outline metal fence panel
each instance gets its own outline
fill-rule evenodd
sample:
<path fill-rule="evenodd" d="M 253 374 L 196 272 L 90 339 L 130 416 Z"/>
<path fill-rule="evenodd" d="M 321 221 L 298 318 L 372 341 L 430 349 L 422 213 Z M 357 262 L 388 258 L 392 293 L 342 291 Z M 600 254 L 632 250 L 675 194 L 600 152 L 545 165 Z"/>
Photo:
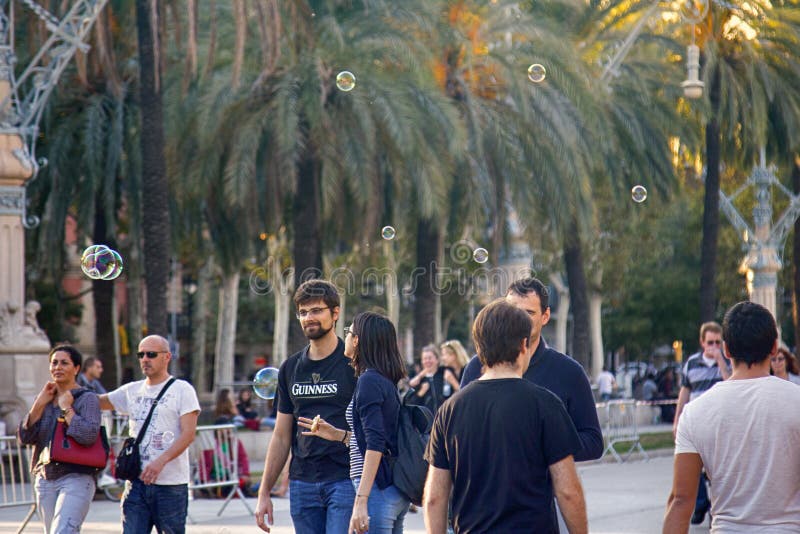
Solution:
<path fill-rule="evenodd" d="M 621 463 L 627 460 L 636 448 L 645 459 L 649 459 L 640 442 L 637 418 L 637 404 L 635 400 L 612 400 L 605 403 L 607 417 L 604 432 L 604 437 L 607 444 L 603 454 L 611 453 L 616 460 Z M 614 447 L 618 443 L 629 443 L 633 443 L 623 459 Z"/>
<path fill-rule="evenodd" d="M 22 532 L 36 511 L 36 504 L 29 466 L 33 447 L 19 444 L 15 436 L 0 436 L 0 508 L 20 506 L 28 506 L 29 509 L 17 532 Z"/>

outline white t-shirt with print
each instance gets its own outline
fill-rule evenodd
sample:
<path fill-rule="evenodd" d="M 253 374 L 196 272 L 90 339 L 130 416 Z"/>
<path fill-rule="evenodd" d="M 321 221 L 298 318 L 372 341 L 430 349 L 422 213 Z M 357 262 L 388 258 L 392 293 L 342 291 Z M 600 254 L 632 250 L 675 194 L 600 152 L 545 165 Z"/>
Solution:
<path fill-rule="evenodd" d="M 800 453 L 796 446 L 800 441 L 800 411 L 794 408 L 800 405 L 800 388 L 788 381 L 772 376 L 760 378 L 719 382 L 700 397 L 687 404 L 678 423 L 675 453 L 698 453 L 701 458 L 711 483 L 712 532 L 739 533 L 800 533 Z"/>
<path fill-rule="evenodd" d="M 168 389 L 156 407 L 139 447 L 143 468 L 169 448 L 180 435 L 180 417 L 188 413 L 201 411 L 195 390 L 190 384 L 182 380 L 176 380 Z M 109 394 L 109 400 L 117 411 L 130 416 L 129 436 L 136 437 L 148 414 L 154 400 L 169 380 L 152 386 L 147 386 L 144 380 L 123 385 Z M 188 448 L 177 457 L 166 464 L 156 480 L 156 484 L 166 485 L 185 484 L 190 481 Z"/>

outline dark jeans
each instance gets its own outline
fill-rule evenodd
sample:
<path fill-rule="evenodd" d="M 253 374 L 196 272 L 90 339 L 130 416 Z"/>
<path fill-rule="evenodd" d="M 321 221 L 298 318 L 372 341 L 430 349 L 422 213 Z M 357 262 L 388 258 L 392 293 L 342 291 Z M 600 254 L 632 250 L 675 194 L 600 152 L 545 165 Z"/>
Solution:
<path fill-rule="evenodd" d="M 124 534 L 149 534 L 154 526 L 158 533 L 171 534 L 184 534 L 188 507 L 188 484 L 170 485 L 146 485 L 140 480 L 135 480 L 127 486 L 122 505 L 122 525 Z"/>
<path fill-rule="evenodd" d="M 710 502 L 708 496 L 706 483 L 707 479 L 705 472 L 701 472 L 699 483 L 698 491 L 696 500 L 695 511 L 702 511 L 707 512 L 710 507 Z"/>
<path fill-rule="evenodd" d="M 290 480 L 289 488 L 290 494 L 290 511 L 296 534 L 343 534 L 347 532 L 353 508 L 355 493 L 350 478 L 341 480 L 315 483 L 294 480 Z"/>

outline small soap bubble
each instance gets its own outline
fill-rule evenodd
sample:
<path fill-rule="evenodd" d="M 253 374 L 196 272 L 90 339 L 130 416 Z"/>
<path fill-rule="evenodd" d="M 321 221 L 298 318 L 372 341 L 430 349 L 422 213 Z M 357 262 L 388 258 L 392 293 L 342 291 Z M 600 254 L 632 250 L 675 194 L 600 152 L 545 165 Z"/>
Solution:
<path fill-rule="evenodd" d="M 166 448 L 170 447 L 174 442 L 175 437 L 173 432 L 171 431 L 165 431 L 162 435 L 162 443 L 165 447 Z"/>
<path fill-rule="evenodd" d="M 535 83 L 539 83 L 545 80 L 546 76 L 546 70 L 544 66 L 538 63 L 530 65 L 527 71 L 527 74 L 530 81 Z"/>
<path fill-rule="evenodd" d="M 482 264 L 487 262 L 489 258 L 489 252 L 484 248 L 480 247 L 473 250 L 473 259 L 478 263 Z"/>
<path fill-rule="evenodd" d="M 99 279 L 108 272 L 105 266 L 105 261 L 110 253 L 110 249 L 104 245 L 93 245 L 86 248 L 82 254 L 81 259 L 81 269 L 90 279 Z"/>
<path fill-rule="evenodd" d="M 647 197 L 647 191 L 645 187 L 641 185 L 635 185 L 631 190 L 631 197 L 634 202 L 641 203 L 645 201 Z"/>
<path fill-rule="evenodd" d="M 394 227 L 390 226 L 384 226 L 382 229 L 381 234 L 383 239 L 386 240 L 392 240 L 394 239 L 396 235 L 396 231 Z"/>
<path fill-rule="evenodd" d="M 102 278 L 104 280 L 113 280 L 119 277 L 122 273 L 124 264 L 121 255 L 116 250 L 110 249 L 110 252 L 114 259 L 108 271 Z"/>
<path fill-rule="evenodd" d="M 266 400 L 274 399 L 278 383 L 278 369 L 271 367 L 266 367 L 257 372 L 253 380 L 253 389 L 255 394 L 259 397 Z"/>
<path fill-rule="evenodd" d="M 342 71 L 337 75 L 336 80 L 336 84 L 338 89 L 344 92 L 348 92 L 352 90 L 356 84 L 356 79 L 352 72 L 346 71 Z"/>

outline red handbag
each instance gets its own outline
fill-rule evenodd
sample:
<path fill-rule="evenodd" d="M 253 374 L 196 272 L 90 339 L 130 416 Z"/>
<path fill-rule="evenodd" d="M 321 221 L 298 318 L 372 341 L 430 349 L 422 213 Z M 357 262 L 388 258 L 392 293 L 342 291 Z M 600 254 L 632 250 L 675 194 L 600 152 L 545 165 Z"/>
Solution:
<path fill-rule="evenodd" d="M 90 445 L 82 445 L 66 434 L 66 421 L 62 418 L 58 418 L 50 443 L 43 451 L 43 463 L 55 462 L 85 466 L 100 469 L 105 467 L 108 459 L 109 451 L 109 444 L 104 425 L 100 427 L 97 439 Z"/>

